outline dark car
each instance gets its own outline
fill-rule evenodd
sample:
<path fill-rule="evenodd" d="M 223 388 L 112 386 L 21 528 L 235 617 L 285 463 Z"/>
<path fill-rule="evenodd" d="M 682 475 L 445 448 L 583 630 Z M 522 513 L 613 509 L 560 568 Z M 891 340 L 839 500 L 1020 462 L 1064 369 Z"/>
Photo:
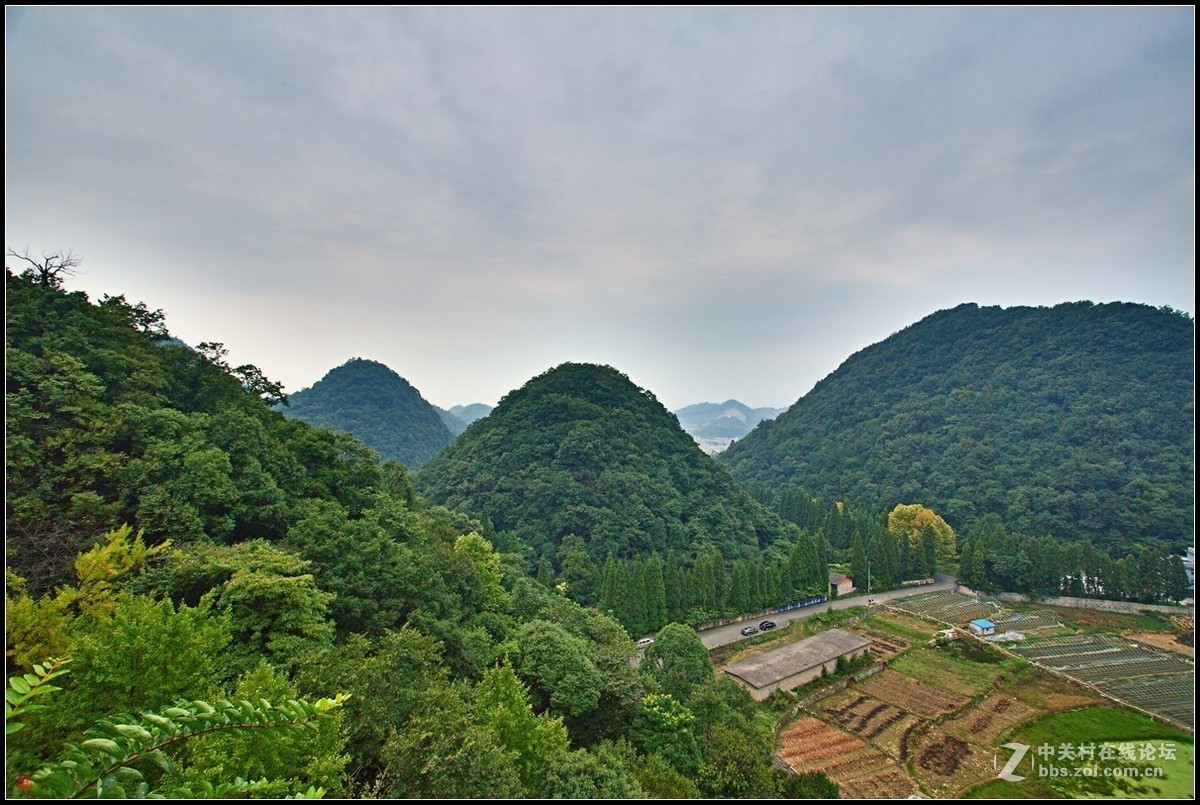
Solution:
<path fill-rule="evenodd" d="M 744 636 L 748 636 L 753 635 L 758 633 L 759 629 L 753 626 L 747 626 L 742 629 L 740 633 Z"/>
<path fill-rule="evenodd" d="M 777 624 L 774 622 L 769 620 L 765 620 L 759 624 L 759 629 L 763 631 L 771 630 L 776 628 Z"/>

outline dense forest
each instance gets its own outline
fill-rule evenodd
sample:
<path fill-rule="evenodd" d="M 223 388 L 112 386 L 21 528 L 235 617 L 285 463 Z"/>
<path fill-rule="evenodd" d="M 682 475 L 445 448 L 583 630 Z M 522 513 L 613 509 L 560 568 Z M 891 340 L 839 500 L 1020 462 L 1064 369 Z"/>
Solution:
<path fill-rule="evenodd" d="M 838 795 L 824 775 L 792 775 L 773 768 L 771 720 L 737 684 L 717 677 L 697 635 L 688 627 L 667 624 L 636 669 L 628 628 L 537 580 L 510 523 L 486 506 L 464 514 L 423 501 L 402 465 L 386 461 L 355 439 L 276 412 L 283 390 L 251 365 L 230 367 L 219 343 L 189 349 L 170 337 L 162 312 L 117 296 L 93 301 L 65 290 L 56 276 L 6 272 L 6 399 L 7 410 L 6 661 L 12 679 L 6 711 L 7 796 L 212 796 L 563 797 L 805 797 Z M 602 554 L 633 561 L 660 538 L 684 551 L 697 540 L 737 553 L 788 535 L 791 527 L 735 491 L 725 472 L 691 457 L 698 450 L 681 431 L 643 430 L 637 412 L 616 417 L 631 429 L 619 440 L 590 442 L 585 427 L 561 449 L 638 452 L 644 437 L 664 438 L 666 460 L 640 474 L 586 477 L 587 463 L 574 462 L 578 486 L 605 485 L 651 509 L 664 494 L 683 530 L 652 516 L 625 542 L 617 531 L 586 531 Z M 568 369 L 562 390 L 522 412 L 562 427 L 576 408 L 624 399 L 626 389 L 615 373 L 605 372 L 591 402 L 567 395 L 578 369 Z M 549 556 L 590 513 L 579 500 L 560 531 L 535 521 L 529 537 Z M 615 529 L 627 513 L 612 511 L 594 519 Z M 674 477 L 691 480 L 689 495 L 668 492 Z M 520 460 L 540 448 L 512 442 Z"/>
<path fill-rule="evenodd" d="M 566 363 L 539 376 L 505 397 L 495 409 L 419 471 L 416 488 L 431 500 L 480 518 L 495 529 L 500 544 L 525 551 L 540 581 L 561 585 L 574 600 L 613 613 L 635 636 L 673 621 L 701 623 L 719 616 L 780 605 L 825 591 L 827 552 L 819 535 L 793 527 L 753 499 L 681 429 L 677 420 L 651 395 L 612 367 Z"/>
<path fill-rule="evenodd" d="M 846 500 L 879 512 L 914 501 L 931 507 L 964 533 L 994 515 L 1008 532 L 1081 542 L 1089 539 L 1100 551 L 1118 556 L 1158 540 L 1177 553 L 1194 538 L 1194 322 L 1186 314 L 1134 304 L 1095 304 L 1084 302 L 1045 308 L 981 308 L 971 303 L 935 314 L 854 355 L 776 420 L 765 422 L 719 457 L 737 478 L 776 492 L 801 489 L 824 501 Z"/>
<path fill-rule="evenodd" d="M 419 391 L 393 370 L 378 362 L 356 358 L 331 370 L 313 386 L 290 395 L 286 406 L 279 408 L 286 416 L 298 418 L 315 425 L 350 434 L 374 450 L 385 459 L 391 459 L 414 469 L 431 458 L 455 436 L 443 414 L 423 398 Z"/>

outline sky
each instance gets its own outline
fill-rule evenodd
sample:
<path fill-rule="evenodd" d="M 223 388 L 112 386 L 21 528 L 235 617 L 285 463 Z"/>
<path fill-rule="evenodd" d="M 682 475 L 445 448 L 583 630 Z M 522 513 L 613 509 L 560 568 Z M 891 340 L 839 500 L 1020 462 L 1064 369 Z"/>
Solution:
<path fill-rule="evenodd" d="M 854 353 L 935 312 L 965 302 L 1005 306 L 1130 300 L 1195 313 L 1195 13 L 1192 7 L 1124 8 L 80 8 L 5 7 L 5 248 L 34 255 L 71 250 L 83 263 L 67 289 L 124 296 L 164 311 L 169 331 L 189 343 L 222 342 L 232 364 L 250 363 L 295 392 L 354 356 L 383 361 L 439 406 L 496 401 L 532 377 L 567 360 L 611 364 L 672 408 L 734 398 L 752 406 L 788 407 Z"/>

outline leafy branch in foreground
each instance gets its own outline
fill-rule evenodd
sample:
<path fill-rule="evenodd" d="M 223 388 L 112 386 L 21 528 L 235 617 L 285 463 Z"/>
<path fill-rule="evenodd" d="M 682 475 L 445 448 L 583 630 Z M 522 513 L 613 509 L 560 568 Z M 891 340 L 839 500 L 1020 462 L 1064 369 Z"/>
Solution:
<path fill-rule="evenodd" d="M 5 692 L 5 718 L 6 736 L 14 734 L 24 728 L 24 724 L 16 719 L 28 713 L 44 709 L 46 705 L 31 701 L 34 697 L 62 689 L 48 683 L 53 679 L 69 672 L 62 666 L 68 661 L 51 658 L 43 664 L 33 665 L 34 673 L 10 677 Z"/>
<path fill-rule="evenodd" d="M 282 703 L 219 700 L 211 704 L 203 701 L 181 701 L 158 712 L 143 712 L 140 717 L 124 716 L 99 721 L 80 744 L 67 744 L 62 759 L 45 766 L 30 777 L 27 786 L 18 786 L 20 793 L 45 798 L 117 797 L 220 797 L 253 791 L 267 780 L 248 782 L 241 779 L 215 785 L 205 783 L 200 791 L 182 787 L 166 790 L 152 790 L 141 771 L 133 766 L 140 761 L 149 761 L 169 773 L 173 764 L 163 749 L 195 736 L 225 731 L 289 728 L 315 728 L 317 719 L 337 708 L 349 697 L 345 693 L 332 699 L 321 699 L 313 703 L 295 699 Z M 303 796 L 318 797 L 324 792 L 320 789 L 311 789 Z"/>

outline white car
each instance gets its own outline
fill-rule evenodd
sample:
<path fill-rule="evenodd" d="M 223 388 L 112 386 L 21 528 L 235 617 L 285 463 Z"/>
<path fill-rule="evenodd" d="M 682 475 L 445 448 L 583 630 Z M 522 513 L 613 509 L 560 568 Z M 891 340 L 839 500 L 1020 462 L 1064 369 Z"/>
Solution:
<path fill-rule="evenodd" d="M 653 643 L 654 643 L 654 638 L 650 637 L 646 637 L 637 641 L 636 646 L 638 650 L 643 650 Z"/>

